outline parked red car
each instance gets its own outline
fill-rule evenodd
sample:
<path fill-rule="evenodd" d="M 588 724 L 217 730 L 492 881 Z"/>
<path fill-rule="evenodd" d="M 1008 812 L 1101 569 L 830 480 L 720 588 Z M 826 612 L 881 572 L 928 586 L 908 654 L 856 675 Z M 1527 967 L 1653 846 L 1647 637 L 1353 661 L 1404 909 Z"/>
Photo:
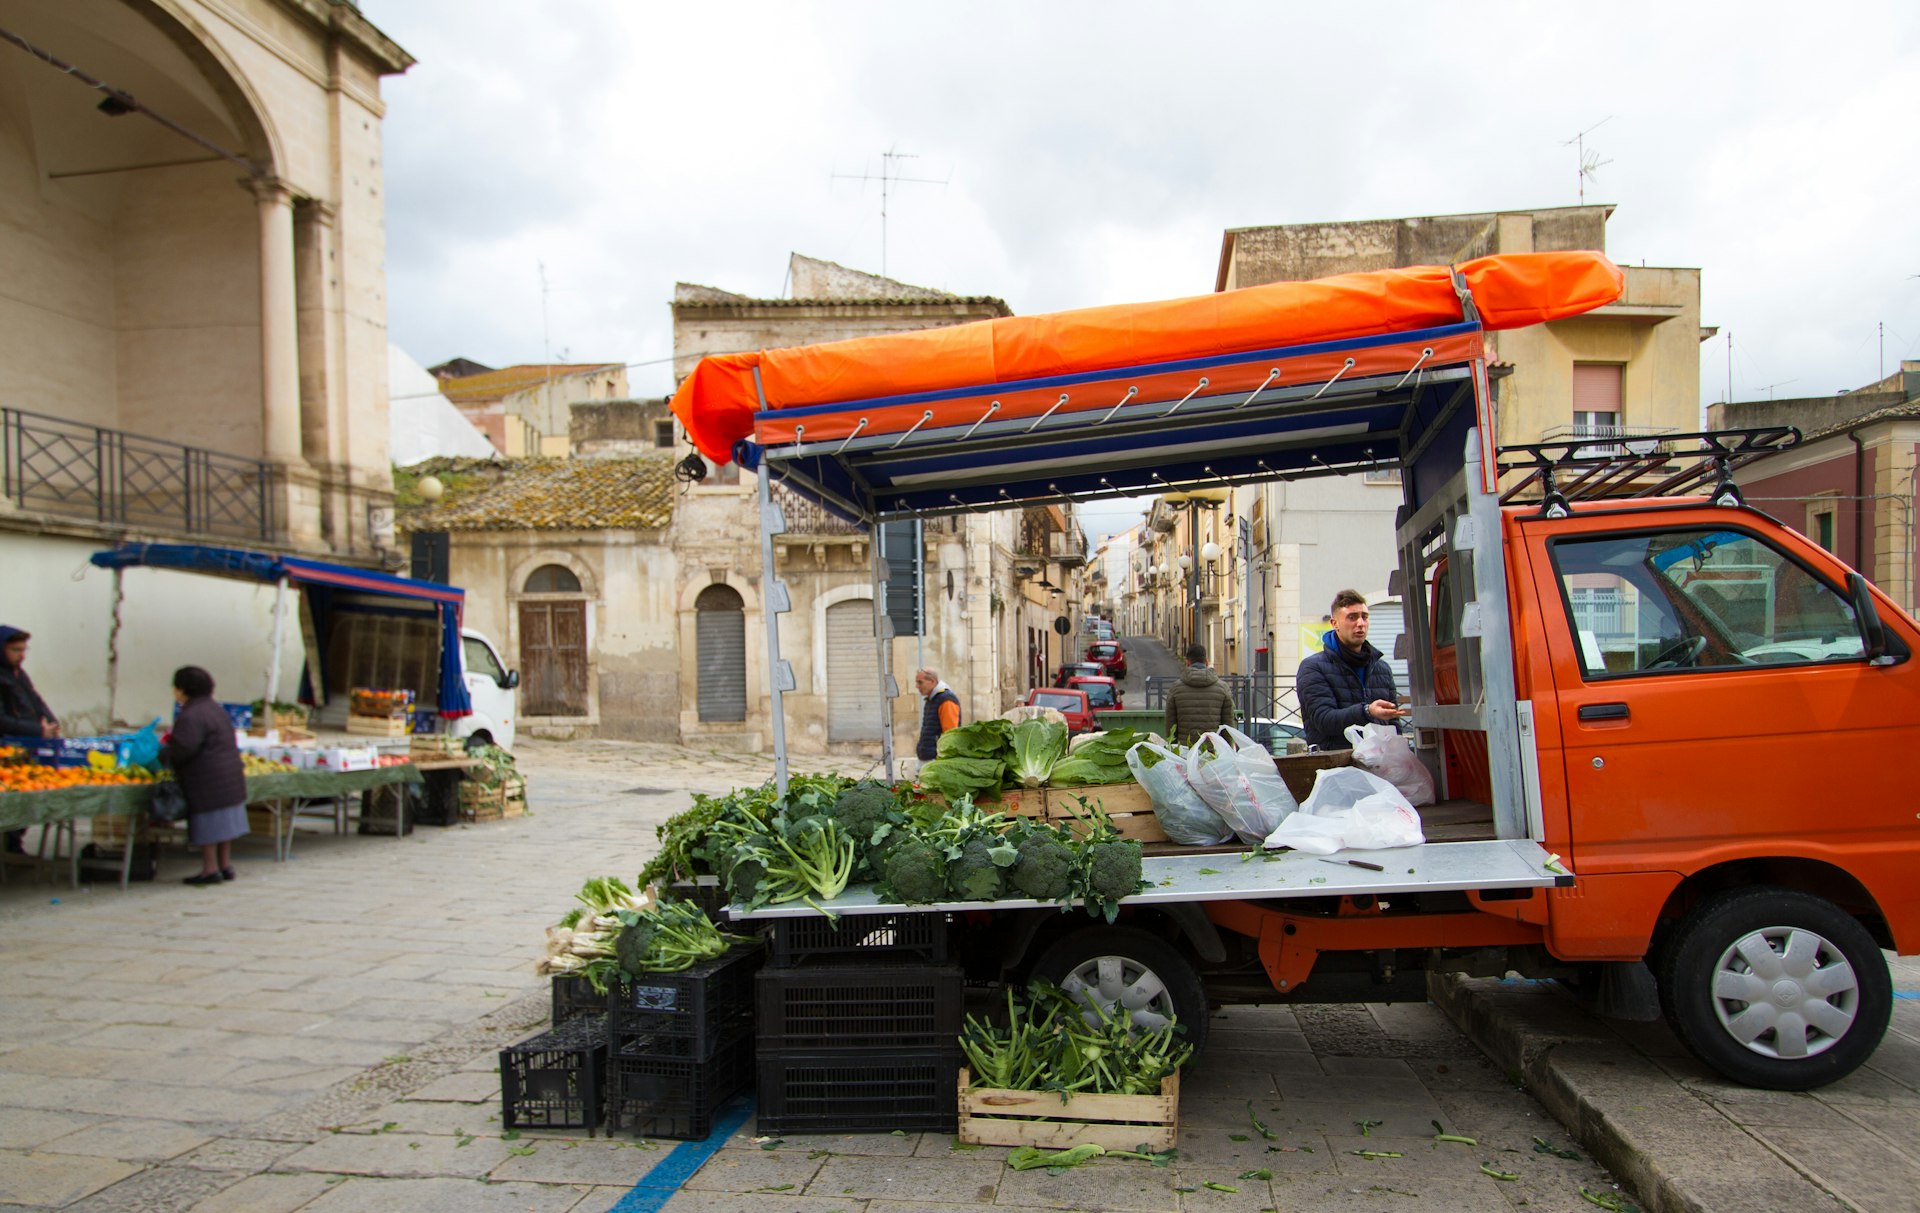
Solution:
<path fill-rule="evenodd" d="M 1073 678 L 1079 676 L 1105 676 L 1105 668 L 1098 663 L 1089 661 L 1075 661 L 1062 664 L 1056 672 L 1051 685 L 1058 687 L 1067 687 Z"/>
<path fill-rule="evenodd" d="M 1092 731 L 1096 727 L 1086 691 L 1062 688 L 1035 688 L 1028 693 L 1027 705 L 1054 708 L 1065 717 L 1071 735 Z"/>
<path fill-rule="evenodd" d="M 1087 648 L 1087 660 L 1103 665 L 1108 675 L 1117 679 L 1125 677 L 1127 672 L 1126 656 L 1123 648 L 1118 640 L 1096 641 Z"/>
<path fill-rule="evenodd" d="M 1086 694 L 1090 708 L 1097 718 L 1100 713 L 1123 708 L 1122 696 L 1116 679 L 1106 676 L 1081 675 L 1072 677 L 1063 685 L 1067 688 L 1081 690 Z"/>

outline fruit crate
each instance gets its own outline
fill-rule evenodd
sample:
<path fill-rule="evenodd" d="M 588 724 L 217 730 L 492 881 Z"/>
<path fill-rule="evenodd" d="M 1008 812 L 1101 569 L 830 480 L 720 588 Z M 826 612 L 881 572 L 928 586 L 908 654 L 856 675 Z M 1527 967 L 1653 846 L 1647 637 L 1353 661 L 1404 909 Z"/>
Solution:
<path fill-rule="evenodd" d="M 782 968 L 792 967 L 813 959 L 828 957 L 861 961 L 906 956 L 937 964 L 948 958 L 947 923 L 944 915 L 935 913 L 892 913 L 888 914 L 846 914 L 833 921 L 823 916 L 777 919 L 772 924 L 770 965 Z"/>
<path fill-rule="evenodd" d="M 551 977 L 551 1025 L 556 1026 L 581 1017 L 606 1014 L 608 1009 L 608 993 L 596 991 L 585 977 L 575 974 L 560 973 Z"/>
<path fill-rule="evenodd" d="M 957 1136 L 964 1145 L 1032 1146 L 1045 1149 L 1065 1149 L 1089 1143 L 1111 1150 L 1165 1151 L 1174 1147 L 1177 1137 L 1179 1091 L 1177 1073 L 1163 1078 L 1159 1093 L 1146 1095 L 1076 1094 L 1063 1098 L 1058 1091 L 1021 1091 L 993 1088 L 969 1089 L 970 1072 L 962 1067 L 957 1080 L 959 1110 Z"/>
<path fill-rule="evenodd" d="M 461 820 L 468 822 L 481 822 L 501 820 L 506 816 L 505 788 L 498 786 L 488 786 L 470 780 L 461 782 L 458 786 L 459 809 Z"/>
<path fill-rule="evenodd" d="M 421 733 L 417 731 L 410 736 L 408 751 L 409 756 L 426 760 L 464 757 L 465 751 L 464 739 L 448 733 Z"/>
<path fill-rule="evenodd" d="M 575 1018 L 541 1035 L 500 1051 L 503 1128 L 596 1128 L 602 1121 L 608 1059 L 606 1016 L 602 1015 Z"/>
<path fill-rule="evenodd" d="M 962 1030 L 964 981 L 960 968 L 902 964 L 862 964 L 762 970 L 757 979 L 755 1013 L 759 1048 L 788 1052 L 849 1049 L 932 1049 L 952 1045 Z"/>
<path fill-rule="evenodd" d="M 752 1083 L 754 1050 L 750 1027 L 742 1023 L 707 1059 L 662 1055 L 651 1050 L 649 1041 L 635 1041 L 608 1053 L 605 1118 L 609 1132 L 630 1132 L 637 1136 L 681 1140 L 704 1140 L 711 1134 L 715 1113 L 726 1100 Z"/>
<path fill-rule="evenodd" d="M 617 1053 L 636 1040 L 647 1039 L 654 1053 L 710 1059 L 741 1025 L 750 1023 L 754 1003 L 753 978 L 764 955 L 758 942 L 734 946 L 728 953 L 680 972 L 647 974 L 631 979 L 623 978 L 609 985 L 610 1036 Z"/>
<path fill-rule="evenodd" d="M 882 1049 L 783 1051 L 757 1052 L 757 1126 L 762 1134 L 918 1131 L 953 1132 L 956 1124 L 957 1088 L 960 1054 L 956 1045 L 933 1049 Z"/>

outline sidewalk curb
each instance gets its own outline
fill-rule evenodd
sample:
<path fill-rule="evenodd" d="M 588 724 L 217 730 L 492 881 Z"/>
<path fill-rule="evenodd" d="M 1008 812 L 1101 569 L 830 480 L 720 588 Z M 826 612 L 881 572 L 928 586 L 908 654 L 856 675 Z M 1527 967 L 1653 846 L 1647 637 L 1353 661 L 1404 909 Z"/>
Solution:
<path fill-rule="evenodd" d="M 1574 1137 L 1653 1213 L 1716 1213 L 1725 1209 L 1838 1207 L 1832 1196 L 1711 1107 L 1551 984 L 1508 982 L 1440 974 L 1429 978 L 1429 996 L 1452 1022 L 1571 1131 Z"/>

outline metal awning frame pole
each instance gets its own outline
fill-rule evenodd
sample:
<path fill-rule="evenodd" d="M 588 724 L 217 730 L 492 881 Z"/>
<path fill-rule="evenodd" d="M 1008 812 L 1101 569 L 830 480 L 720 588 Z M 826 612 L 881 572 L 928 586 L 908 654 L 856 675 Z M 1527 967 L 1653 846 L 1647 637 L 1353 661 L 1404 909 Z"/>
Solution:
<path fill-rule="evenodd" d="M 282 577 L 276 584 L 270 663 L 267 674 L 265 696 L 267 710 L 270 714 L 274 704 L 279 701 L 279 683 L 285 643 L 287 597 L 289 585 L 288 578 Z"/>
<path fill-rule="evenodd" d="M 769 720 L 775 756 L 775 784 L 778 795 L 785 797 L 789 784 L 789 763 L 785 727 L 783 694 L 795 686 L 791 665 L 781 657 L 778 617 L 791 607 L 787 590 L 777 573 L 774 537 L 787 531 L 784 513 L 771 496 L 772 468 L 770 462 L 763 457 L 756 472 L 756 487 L 763 565 L 763 614 L 766 632 L 766 651 L 769 698 Z M 769 408 L 758 367 L 754 371 L 754 380 L 761 410 Z"/>
<path fill-rule="evenodd" d="M 890 784 L 895 780 L 895 759 L 893 741 L 892 701 L 899 692 L 891 669 L 893 626 L 887 607 L 887 563 L 881 551 L 883 526 L 876 520 L 871 523 L 871 550 L 873 575 L 873 622 L 877 656 L 881 750 L 881 759 L 886 781 Z"/>

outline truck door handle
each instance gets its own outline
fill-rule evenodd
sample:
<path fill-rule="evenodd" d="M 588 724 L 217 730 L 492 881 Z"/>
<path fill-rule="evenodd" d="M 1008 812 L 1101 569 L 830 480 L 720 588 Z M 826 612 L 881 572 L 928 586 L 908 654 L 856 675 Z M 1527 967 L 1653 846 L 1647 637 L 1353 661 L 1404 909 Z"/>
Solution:
<path fill-rule="evenodd" d="M 1580 721 L 1625 720 L 1631 718 L 1628 704 L 1617 702 L 1580 705 L 1576 714 Z"/>

